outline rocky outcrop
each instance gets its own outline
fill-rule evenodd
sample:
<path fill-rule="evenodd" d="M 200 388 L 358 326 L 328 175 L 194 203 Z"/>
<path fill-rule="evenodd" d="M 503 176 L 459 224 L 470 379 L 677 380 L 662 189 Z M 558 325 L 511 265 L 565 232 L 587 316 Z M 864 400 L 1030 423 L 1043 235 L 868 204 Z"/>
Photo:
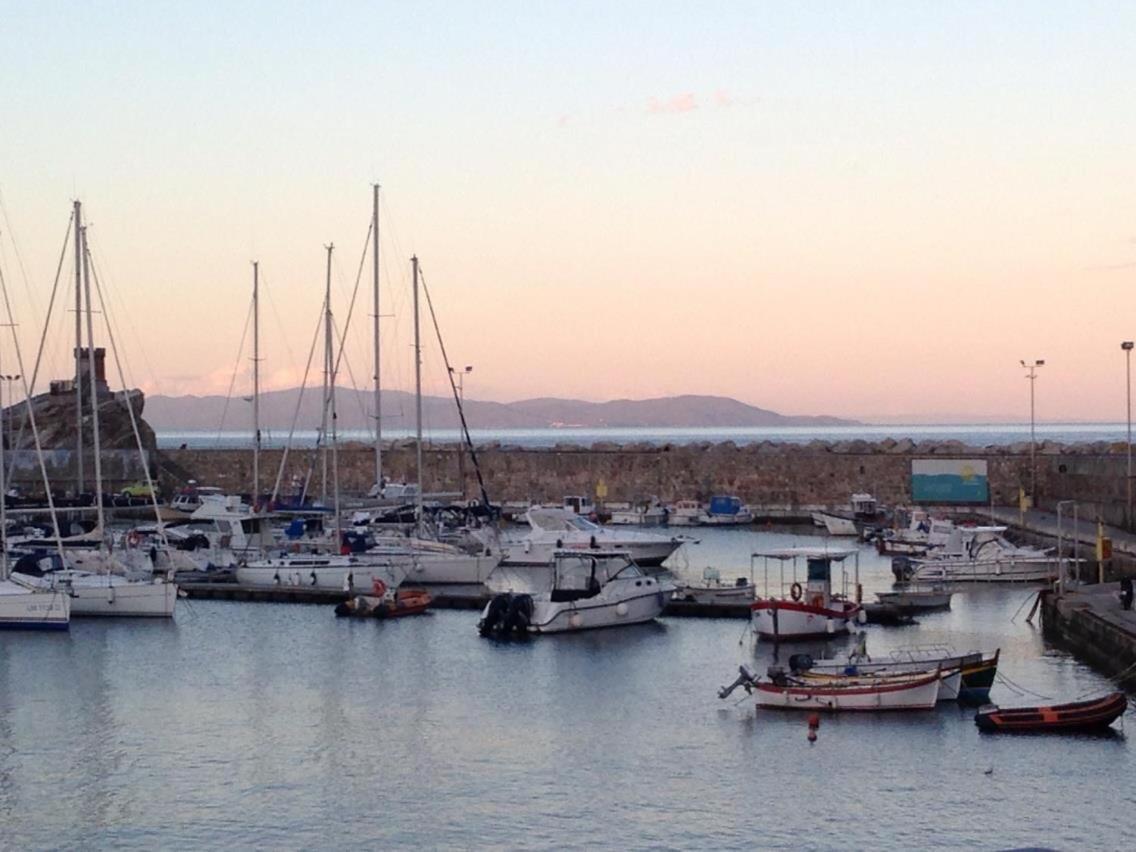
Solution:
<path fill-rule="evenodd" d="M 100 392 L 98 396 L 98 410 L 100 446 L 104 449 L 132 450 L 138 446 L 131 420 L 132 408 L 143 450 L 155 450 L 157 445 L 154 430 L 141 418 L 146 398 L 140 389 L 122 392 Z M 77 444 L 76 403 L 74 391 L 36 395 L 31 401 L 41 449 L 74 449 Z M 35 440 L 30 424 L 27 403 L 21 402 L 4 409 L 5 444 L 9 449 L 35 450 Z M 93 447 L 93 417 L 89 396 L 84 396 L 82 421 L 84 446 Z"/>

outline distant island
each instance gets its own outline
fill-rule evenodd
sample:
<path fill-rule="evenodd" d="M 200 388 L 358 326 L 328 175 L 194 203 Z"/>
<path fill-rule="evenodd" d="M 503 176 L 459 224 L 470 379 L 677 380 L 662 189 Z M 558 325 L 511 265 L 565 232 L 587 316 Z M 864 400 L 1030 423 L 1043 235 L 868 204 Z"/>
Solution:
<path fill-rule="evenodd" d="M 617 428 L 713 428 L 863 425 L 857 421 L 828 416 L 802 416 L 786 415 L 720 396 L 687 395 L 639 400 L 620 399 L 600 403 L 569 399 L 541 398 L 502 403 L 467 399 L 464 404 L 470 429 Z M 210 396 L 153 396 L 146 398 L 145 418 L 155 430 L 163 432 L 225 430 L 242 431 L 251 429 L 251 403 L 241 397 Z M 337 395 L 338 427 L 340 431 L 372 429 L 372 394 L 341 389 Z M 300 393 L 299 388 L 262 393 L 260 405 L 262 429 L 276 431 L 290 427 Z M 383 428 L 394 431 L 414 428 L 414 394 L 395 390 L 383 392 Z M 424 428 L 435 430 L 457 429 L 459 423 L 453 398 L 432 396 L 423 398 Z M 317 428 L 320 421 L 320 388 L 304 390 L 297 426 L 301 431 Z"/>

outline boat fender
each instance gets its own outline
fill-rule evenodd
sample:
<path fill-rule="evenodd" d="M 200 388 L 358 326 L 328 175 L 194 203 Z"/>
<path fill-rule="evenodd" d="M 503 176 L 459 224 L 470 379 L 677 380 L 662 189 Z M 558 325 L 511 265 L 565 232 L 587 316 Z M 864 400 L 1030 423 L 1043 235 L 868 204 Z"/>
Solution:
<path fill-rule="evenodd" d="M 317 577 L 314 568 L 310 573 L 310 585 L 314 587 L 317 583 Z"/>
<path fill-rule="evenodd" d="M 582 617 L 579 612 L 574 612 L 569 619 L 569 623 L 572 628 L 577 629 L 581 627 L 582 623 Z"/>
<path fill-rule="evenodd" d="M 626 616 L 628 612 L 628 607 L 626 603 L 621 602 L 616 606 L 615 611 L 618 616 Z"/>
<path fill-rule="evenodd" d="M 275 585 L 280 585 L 281 581 L 280 575 L 276 572 L 273 577 L 273 581 Z"/>
<path fill-rule="evenodd" d="M 794 582 L 790 588 L 790 595 L 793 601 L 798 602 L 801 600 L 803 593 L 803 588 L 799 582 Z"/>
<path fill-rule="evenodd" d="M 596 538 L 593 534 L 590 538 L 590 545 L 591 549 L 598 549 L 598 544 Z"/>
<path fill-rule="evenodd" d="M 556 547 L 558 550 L 563 548 L 563 543 L 562 539 L 558 538 L 556 541 Z"/>
<path fill-rule="evenodd" d="M 141 540 L 139 533 L 135 530 L 131 530 L 127 535 L 126 540 L 127 545 L 132 548 L 137 548 Z"/>
<path fill-rule="evenodd" d="M 384 581 L 380 578 L 373 578 L 372 589 L 374 595 L 380 598 L 386 597 L 387 587 Z"/>

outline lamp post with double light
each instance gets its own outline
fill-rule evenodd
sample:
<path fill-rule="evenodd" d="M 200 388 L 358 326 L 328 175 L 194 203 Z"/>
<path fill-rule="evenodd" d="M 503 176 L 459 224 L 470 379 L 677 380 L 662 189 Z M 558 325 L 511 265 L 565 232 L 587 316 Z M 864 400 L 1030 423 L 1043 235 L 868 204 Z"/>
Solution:
<path fill-rule="evenodd" d="M 457 377 L 460 417 L 464 422 L 464 378 L 473 371 L 473 365 L 466 365 L 464 369 L 458 370 L 453 367 L 449 368 L 450 375 Z M 459 480 L 461 484 L 462 497 L 465 496 L 464 440 L 464 430 L 460 430 L 459 436 L 458 454 L 459 464 Z"/>
<path fill-rule="evenodd" d="M 1124 341 L 1120 344 L 1126 358 L 1126 415 L 1127 429 L 1126 452 L 1126 525 L 1128 529 L 1132 529 L 1133 498 L 1132 467 L 1132 418 L 1131 395 L 1131 354 L 1135 344 L 1131 341 Z"/>
<path fill-rule="evenodd" d="M 1022 367 L 1028 371 L 1026 377 L 1030 382 L 1030 439 L 1031 480 L 1030 505 L 1036 508 L 1037 474 L 1035 428 L 1035 396 L 1034 387 L 1038 368 L 1044 366 L 1045 361 L 1040 359 L 1032 362 L 1020 361 Z"/>

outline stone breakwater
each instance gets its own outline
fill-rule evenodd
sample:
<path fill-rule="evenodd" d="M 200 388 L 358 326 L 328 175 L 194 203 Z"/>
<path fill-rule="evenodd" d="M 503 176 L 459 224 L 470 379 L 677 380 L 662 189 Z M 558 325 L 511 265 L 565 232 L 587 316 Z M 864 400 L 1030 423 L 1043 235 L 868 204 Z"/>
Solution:
<path fill-rule="evenodd" d="M 1031 478 L 1030 443 L 975 448 L 958 441 L 919 442 L 889 439 L 877 442 L 858 440 L 838 442 L 668 445 L 599 443 L 588 446 L 563 444 L 550 448 L 528 448 L 492 443 L 476 448 L 489 494 L 493 500 L 559 501 L 566 494 L 594 495 L 605 488 L 607 501 L 705 499 L 714 494 L 735 494 L 756 507 L 786 510 L 846 505 L 852 492 L 868 491 L 887 504 L 911 504 L 911 462 L 917 458 L 979 459 L 986 460 L 993 503 L 1016 506 L 1021 488 L 1028 490 Z M 1122 525 L 1126 506 L 1125 444 L 1093 443 L 1065 445 L 1045 441 L 1037 446 L 1038 506 L 1052 509 L 1058 500 L 1075 499 L 1083 504 L 1080 515 Z M 252 450 L 184 449 L 157 453 L 163 485 L 168 490 L 185 484 L 186 479 L 243 492 L 251 491 Z M 454 444 L 423 445 L 424 491 L 477 493 L 477 483 L 469 455 Z M 340 487 L 344 493 L 365 493 L 375 480 L 373 448 L 353 443 L 339 448 Z M 321 461 L 310 449 L 289 452 L 281 491 L 311 475 L 309 492 L 321 490 Z M 414 481 L 414 441 L 401 441 L 384 448 L 383 467 L 388 480 Z M 262 452 L 262 489 L 270 491 L 277 477 L 283 450 Z"/>

